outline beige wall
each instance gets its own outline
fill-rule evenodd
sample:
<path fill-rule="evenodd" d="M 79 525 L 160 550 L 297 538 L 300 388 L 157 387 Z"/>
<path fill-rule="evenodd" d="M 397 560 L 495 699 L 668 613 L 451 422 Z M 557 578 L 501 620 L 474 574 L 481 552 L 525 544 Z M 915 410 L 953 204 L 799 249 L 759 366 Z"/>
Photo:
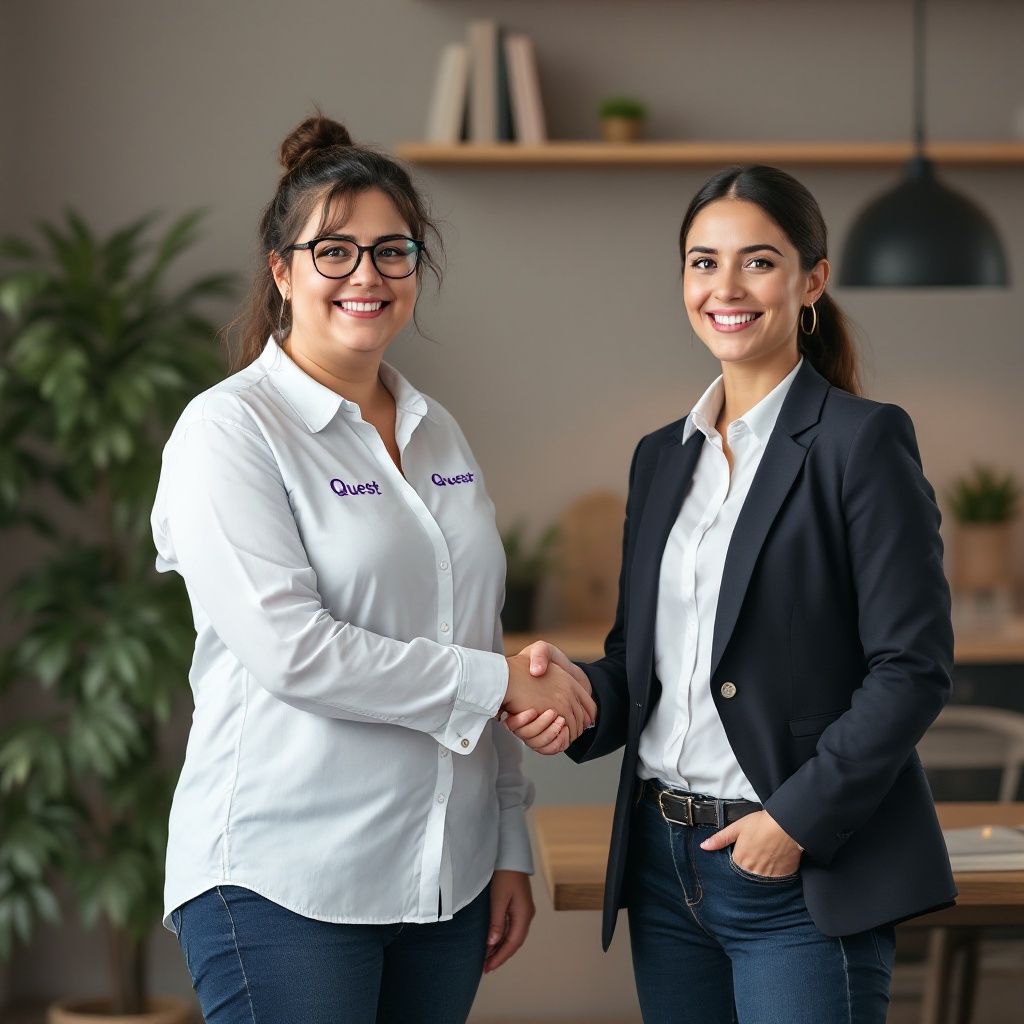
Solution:
<path fill-rule="evenodd" d="M 593 137 L 595 100 L 611 91 L 635 91 L 651 103 L 651 134 L 664 137 L 791 139 L 905 138 L 909 129 L 910 1 L 884 0 L 493 0 L 0 0 L 0 212 L 5 230 L 19 230 L 70 205 L 104 228 L 154 209 L 209 208 L 208 232 L 189 269 L 247 268 L 256 218 L 276 179 L 275 147 L 315 100 L 359 137 L 388 147 L 421 134 L 438 51 L 474 16 L 491 15 L 536 39 L 553 136 Z M 426 301 L 422 316 L 434 341 L 410 337 L 396 343 L 391 357 L 410 378 L 453 410 L 477 451 L 503 523 L 525 514 L 540 526 L 580 492 L 600 486 L 623 490 L 631 451 L 640 434 L 684 413 L 714 374 L 714 366 L 690 334 L 681 309 L 674 233 L 703 171 L 432 171 L 419 174 L 447 228 L 448 279 L 440 302 Z M 1024 368 L 1024 171 L 950 171 L 947 177 L 985 205 L 1002 229 L 1018 284 L 1005 291 L 835 292 L 863 331 L 871 395 L 905 405 L 917 423 L 926 469 L 938 487 L 979 458 L 1024 474 L 1024 422 L 1019 395 Z M 1014 0 L 930 0 L 928 120 L 934 138 L 1004 138 L 1024 100 L 1024 5 Z M 576 1009 L 591 1019 L 630 1013 L 634 1004 L 621 935 L 609 961 L 599 958 L 595 916 L 543 913 L 529 949 L 483 985 L 479 1015 L 500 1016 L 506 997 L 532 1016 Z M 100 985 L 97 944 L 72 933 L 44 935 L 14 966 L 15 989 L 45 994 Z M 837 249 L 854 213 L 895 171 L 796 170 L 819 198 Z M 534 762 L 540 800 L 609 799 L 616 766 Z M 155 970 L 164 988 L 188 987 L 171 942 L 161 940 Z M 1017 574 L 1024 577 L 1024 537 L 1018 536 Z"/>

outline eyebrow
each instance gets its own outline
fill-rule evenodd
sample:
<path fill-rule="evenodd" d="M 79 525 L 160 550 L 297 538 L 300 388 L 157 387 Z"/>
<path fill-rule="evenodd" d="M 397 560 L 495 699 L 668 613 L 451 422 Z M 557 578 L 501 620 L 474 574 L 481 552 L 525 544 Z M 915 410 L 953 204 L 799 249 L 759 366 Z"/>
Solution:
<path fill-rule="evenodd" d="M 360 244 L 354 236 L 348 234 L 334 233 L 317 236 L 317 241 L 332 240 L 341 240 L 351 242 L 356 245 Z M 400 233 L 391 233 L 378 236 L 374 239 L 373 244 L 379 244 L 380 242 L 409 237 Z"/>
<path fill-rule="evenodd" d="M 774 246 L 766 243 L 746 246 L 738 250 L 738 254 L 742 255 L 767 250 L 775 253 L 784 259 L 784 254 Z M 697 246 L 692 246 L 686 254 L 697 253 L 713 255 L 718 255 L 718 250 L 709 247 Z"/>

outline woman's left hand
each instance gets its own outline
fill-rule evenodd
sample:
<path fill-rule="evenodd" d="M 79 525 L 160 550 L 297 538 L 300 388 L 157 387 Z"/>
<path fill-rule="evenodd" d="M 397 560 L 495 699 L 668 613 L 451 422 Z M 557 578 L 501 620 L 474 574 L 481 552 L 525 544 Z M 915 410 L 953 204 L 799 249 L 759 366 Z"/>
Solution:
<path fill-rule="evenodd" d="M 803 850 L 778 824 L 766 810 L 747 815 L 721 830 L 700 844 L 702 849 L 712 851 L 735 845 L 732 854 L 734 863 L 745 871 L 767 877 L 780 877 L 795 874 L 798 870 Z"/>
<path fill-rule="evenodd" d="M 529 875 L 520 872 L 497 869 L 492 876 L 490 890 L 490 919 L 484 968 L 484 973 L 489 973 L 511 958 L 524 942 L 535 911 Z"/>

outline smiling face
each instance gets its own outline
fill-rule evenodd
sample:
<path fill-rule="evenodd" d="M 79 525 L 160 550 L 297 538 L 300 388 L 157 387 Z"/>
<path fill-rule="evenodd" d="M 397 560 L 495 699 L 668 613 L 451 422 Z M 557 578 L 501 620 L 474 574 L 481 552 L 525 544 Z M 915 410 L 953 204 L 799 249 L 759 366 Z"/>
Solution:
<path fill-rule="evenodd" d="M 799 252 L 781 229 L 756 203 L 726 198 L 711 202 L 694 217 L 684 244 L 683 282 L 684 300 L 693 330 L 721 363 L 726 374 L 739 369 L 768 373 L 780 381 L 798 362 L 797 325 L 801 309 L 818 299 L 828 278 L 828 263 L 822 259 L 810 272 L 803 269 Z"/>
<path fill-rule="evenodd" d="M 310 251 L 292 251 L 290 263 L 278 258 L 271 266 L 280 292 L 291 301 L 291 328 L 285 348 L 300 365 L 310 364 L 348 376 L 367 370 L 375 372 L 384 351 L 409 320 L 415 305 L 418 273 L 399 279 L 384 277 L 378 272 L 368 252 L 364 252 L 354 273 L 342 279 L 327 278 L 316 270 Z M 411 237 L 411 232 L 392 200 L 380 191 L 372 190 L 348 197 L 344 219 L 329 217 L 326 228 L 321 229 L 321 210 L 318 204 L 295 242 L 301 243 L 326 234 L 365 246 L 398 236 Z"/>

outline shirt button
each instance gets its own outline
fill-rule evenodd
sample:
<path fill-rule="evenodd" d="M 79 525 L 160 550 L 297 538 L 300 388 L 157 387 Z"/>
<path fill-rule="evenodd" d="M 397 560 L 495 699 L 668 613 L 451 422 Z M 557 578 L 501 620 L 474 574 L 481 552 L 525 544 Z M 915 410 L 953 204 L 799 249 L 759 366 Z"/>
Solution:
<path fill-rule="evenodd" d="M 447 570 L 449 567 L 449 563 L 444 560 L 439 561 L 439 568 L 442 570 Z"/>
<path fill-rule="evenodd" d="M 448 623 L 442 622 L 440 626 L 441 633 L 448 633 L 450 628 Z"/>
<path fill-rule="evenodd" d="M 445 802 L 445 798 L 443 794 L 438 794 L 437 799 L 438 804 L 442 804 Z"/>
<path fill-rule="evenodd" d="M 727 699 L 730 699 L 734 697 L 737 691 L 736 686 L 731 682 L 725 682 L 722 686 L 720 691 L 722 696 Z"/>
<path fill-rule="evenodd" d="M 445 759 L 448 755 L 448 751 L 446 748 L 442 748 L 440 752 L 440 757 Z"/>
<path fill-rule="evenodd" d="M 461 745 L 464 749 L 469 747 L 470 745 L 470 741 L 466 738 L 465 738 L 461 740 Z"/>

